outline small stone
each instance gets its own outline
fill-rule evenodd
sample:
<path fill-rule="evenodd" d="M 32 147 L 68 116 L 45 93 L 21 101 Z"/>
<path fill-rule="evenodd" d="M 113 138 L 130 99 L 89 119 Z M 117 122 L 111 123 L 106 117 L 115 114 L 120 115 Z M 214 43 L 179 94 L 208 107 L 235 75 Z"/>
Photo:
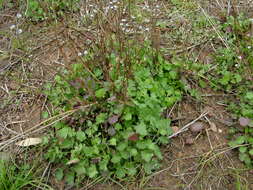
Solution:
<path fill-rule="evenodd" d="M 249 125 L 250 121 L 250 119 L 249 118 L 241 117 L 240 116 L 239 121 L 240 125 L 244 127 Z"/>
<path fill-rule="evenodd" d="M 87 55 L 88 53 L 88 51 L 86 49 L 83 53 L 83 55 Z"/>
<path fill-rule="evenodd" d="M 15 29 L 16 25 L 11 25 L 10 28 L 11 30 Z"/>
<path fill-rule="evenodd" d="M 16 16 L 18 19 L 22 17 L 23 16 L 19 13 L 18 12 Z"/>
<path fill-rule="evenodd" d="M 17 32 L 17 34 L 21 34 L 23 32 L 22 29 L 18 29 Z"/>
<path fill-rule="evenodd" d="M 190 126 L 190 128 L 191 132 L 196 133 L 201 132 L 205 127 L 203 122 L 196 122 Z"/>

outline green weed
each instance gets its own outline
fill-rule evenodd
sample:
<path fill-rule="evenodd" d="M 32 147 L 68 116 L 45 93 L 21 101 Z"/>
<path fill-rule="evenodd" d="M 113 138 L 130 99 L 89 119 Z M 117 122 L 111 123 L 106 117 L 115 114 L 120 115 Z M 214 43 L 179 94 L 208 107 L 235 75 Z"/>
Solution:
<path fill-rule="evenodd" d="M 34 21 L 36 21 L 48 19 L 55 19 L 58 17 L 63 16 L 66 12 L 78 10 L 77 2 L 78 4 L 79 0 L 69 0 L 65 1 L 57 0 L 45 0 L 41 1 L 33 0 L 27 0 L 25 15 L 30 18 Z"/>
<path fill-rule="evenodd" d="M 66 70 L 61 74 L 55 77 L 55 85 L 48 84 L 46 94 L 53 105 L 55 114 L 65 111 L 75 109 L 79 110 L 72 118 L 64 122 L 59 122 L 54 126 L 56 133 L 48 137 L 49 147 L 46 157 L 50 162 L 62 164 L 55 174 L 58 180 L 65 178 L 69 184 L 73 184 L 87 176 L 93 178 L 100 176 L 111 176 L 121 179 L 127 177 L 135 176 L 142 170 L 149 174 L 154 170 L 159 168 L 159 160 L 163 159 L 159 146 L 168 143 L 168 137 L 172 132 L 170 125 L 170 120 L 164 117 L 164 111 L 176 102 L 181 100 L 183 87 L 179 79 L 178 70 L 179 66 L 165 61 L 162 56 L 156 54 L 152 48 L 148 45 L 142 47 L 134 45 L 123 47 L 118 44 L 114 44 L 112 49 L 106 53 L 103 60 L 95 55 L 103 55 L 92 51 L 83 58 L 85 62 L 81 63 L 73 64 L 70 70 Z M 86 109 L 86 105 L 92 105 Z M 89 69 L 87 63 L 94 63 L 89 65 Z"/>

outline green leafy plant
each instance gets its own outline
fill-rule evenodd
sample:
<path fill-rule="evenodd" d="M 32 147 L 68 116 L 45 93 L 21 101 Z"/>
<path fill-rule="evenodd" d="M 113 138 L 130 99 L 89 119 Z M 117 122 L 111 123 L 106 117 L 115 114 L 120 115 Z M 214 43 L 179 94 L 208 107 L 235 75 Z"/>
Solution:
<path fill-rule="evenodd" d="M 33 0 L 28 0 L 26 1 L 27 5 L 25 15 L 30 18 L 34 21 L 44 20 L 50 18 L 56 18 L 63 15 L 64 13 L 69 11 L 73 11 L 77 10 L 78 7 L 77 4 L 79 1 L 80 0 L 69 0 L 65 1 L 57 0 L 45 0 L 41 1 Z"/>
<path fill-rule="evenodd" d="M 68 183 L 73 184 L 87 176 L 91 178 L 99 176 L 112 176 L 118 178 L 130 177 L 138 174 L 143 168 L 146 174 L 160 167 L 158 161 L 162 159 L 162 155 L 159 146 L 168 143 L 168 137 L 172 132 L 170 125 L 170 120 L 166 118 L 164 112 L 176 102 L 181 100 L 183 87 L 179 79 L 178 72 L 179 66 L 165 61 L 161 56 L 154 53 L 154 50 L 147 45 L 143 47 L 132 45 L 131 48 L 125 46 L 123 49 L 116 44 L 113 49 L 105 55 L 105 61 L 95 56 L 95 52 L 91 52 L 83 58 L 84 62 L 82 63 L 73 64 L 70 70 L 66 70 L 55 77 L 55 85 L 48 84 L 46 92 L 50 102 L 54 105 L 54 113 L 56 114 L 70 110 L 77 110 L 70 119 L 58 123 L 53 126 L 57 132 L 46 138 L 50 138 L 49 148 L 46 157 L 50 162 L 62 164 L 55 174 L 59 180 L 65 178 Z M 88 69 L 86 63 L 93 63 Z M 95 66 L 99 59 L 100 67 Z M 107 64 L 107 70 L 103 69 Z"/>

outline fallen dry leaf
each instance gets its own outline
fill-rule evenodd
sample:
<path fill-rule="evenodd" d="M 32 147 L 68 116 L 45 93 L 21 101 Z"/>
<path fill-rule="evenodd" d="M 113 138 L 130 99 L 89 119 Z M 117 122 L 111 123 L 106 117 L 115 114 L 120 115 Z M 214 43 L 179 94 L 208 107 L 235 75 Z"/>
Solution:
<path fill-rule="evenodd" d="M 215 123 L 211 122 L 209 124 L 211 129 L 213 132 L 217 132 L 218 131 L 216 126 Z"/>
<path fill-rule="evenodd" d="M 39 144 L 42 143 L 42 139 L 40 138 L 28 138 L 26 139 L 21 141 L 15 144 L 18 146 L 26 147 Z"/>
<path fill-rule="evenodd" d="M 80 160 L 78 159 L 74 159 L 69 161 L 66 163 L 66 165 L 70 165 L 78 163 Z"/>

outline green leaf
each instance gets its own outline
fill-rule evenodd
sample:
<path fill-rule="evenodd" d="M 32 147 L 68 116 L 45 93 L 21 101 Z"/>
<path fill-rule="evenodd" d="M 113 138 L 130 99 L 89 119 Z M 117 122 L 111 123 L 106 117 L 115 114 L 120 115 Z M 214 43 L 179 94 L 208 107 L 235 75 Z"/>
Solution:
<path fill-rule="evenodd" d="M 125 169 L 127 174 L 131 176 L 135 175 L 137 172 L 136 167 L 133 162 L 130 162 L 126 163 L 124 167 Z"/>
<path fill-rule="evenodd" d="M 206 82 L 203 80 L 199 80 L 200 87 L 202 88 L 206 88 L 207 86 Z"/>
<path fill-rule="evenodd" d="M 253 92 L 247 92 L 245 96 L 245 98 L 249 100 L 253 100 Z"/>
<path fill-rule="evenodd" d="M 122 142 L 117 146 L 117 150 L 122 151 L 125 149 L 127 149 L 125 148 L 129 145 L 128 144 L 127 142 Z"/>
<path fill-rule="evenodd" d="M 149 162 L 153 156 L 153 153 L 152 153 L 148 151 L 142 151 L 141 154 L 142 159 L 146 162 Z"/>
<path fill-rule="evenodd" d="M 136 147 L 141 150 L 145 149 L 147 147 L 147 143 L 144 141 L 139 141 L 136 143 Z"/>
<path fill-rule="evenodd" d="M 136 156 L 138 153 L 137 149 L 133 148 L 130 150 L 131 157 L 132 156 Z"/>
<path fill-rule="evenodd" d="M 249 149 L 249 153 L 252 157 L 253 155 L 253 149 L 251 149 L 250 151 Z"/>
<path fill-rule="evenodd" d="M 244 153 L 240 153 L 239 155 L 239 159 L 245 163 L 246 165 L 250 165 L 251 164 L 251 160 L 248 154 Z"/>
<path fill-rule="evenodd" d="M 125 177 L 126 173 L 124 169 L 122 168 L 117 168 L 117 169 L 115 173 L 118 178 L 122 178 Z"/>
<path fill-rule="evenodd" d="M 83 131 L 79 131 L 77 132 L 76 133 L 76 137 L 78 141 L 83 142 L 86 138 L 86 136 L 84 132 Z"/>
<path fill-rule="evenodd" d="M 231 78 L 231 73 L 227 71 L 225 73 L 224 71 L 223 78 L 218 81 L 223 85 L 227 85 L 229 82 Z"/>
<path fill-rule="evenodd" d="M 66 175 L 66 182 L 70 185 L 74 185 L 74 180 L 75 176 L 74 172 L 70 171 L 72 172 L 68 172 Z"/>
<path fill-rule="evenodd" d="M 123 119 L 128 121 L 131 120 L 132 120 L 132 114 L 129 112 L 125 114 L 123 118 Z"/>
<path fill-rule="evenodd" d="M 119 155 L 115 154 L 114 154 L 111 160 L 111 162 L 115 164 L 120 162 L 121 158 Z"/>
<path fill-rule="evenodd" d="M 147 174 L 151 174 L 152 172 L 152 170 L 158 169 L 160 166 L 156 160 L 152 160 L 152 161 L 146 163 L 145 162 L 143 166 L 145 171 Z"/>
<path fill-rule="evenodd" d="M 108 170 L 107 165 L 108 165 L 108 161 L 109 160 L 105 159 L 99 162 L 99 169 L 102 171 L 107 171 Z"/>
<path fill-rule="evenodd" d="M 242 80 L 242 79 L 241 75 L 237 74 L 234 75 L 236 76 L 234 76 L 237 83 L 241 82 Z"/>
<path fill-rule="evenodd" d="M 102 98 L 105 97 L 106 93 L 106 89 L 104 88 L 102 88 L 100 89 L 95 92 L 95 96 L 98 98 Z"/>
<path fill-rule="evenodd" d="M 61 145 L 61 148 L 67 148 L 65 149 L 69 148 L 72 148 L 74 144 L 74 143 L 73 139 L 66 139 L 61 143 L 60 147 Z"/>
<path fill-rule="evenodd" d="M 45 112 L 42 112 L 42 118 L 45 119 L 49 117 L 49 115 L 47 111 L 43 111 Z"/>
<path fill-rule="evenodd" d="M 58 181 L 62 180 L 64 175 L 63 170 L 62 168 L 57 168 L 56 173 L 55 171 L 55 176 Z"/>
<path fill-rule="evenodd" d="M 146 126 L 144 123 L 140 123 L 139 125 L 135 126 L 135 129 L 137 133 L 143 136 L 146 136 L 147 135 L 147 131 Z"/>
<path fill-rule="evenodd" d="M 70 132 L 72 130 L 68 127 L 65 127 L 59 130 L 58 130 L 57 134 L 59 134 L 57 135 L 63 138 L 66 138 Z"/>
<path fill-rule="evenodd" d="M 96 123 L 99 124 L 104 123 L 107 119 L 107 114 L 105 113 L 100 113 L 96 118 Z"/>
<path fill-rule="evenodd" d="M 247 147 L 243 146 L 245 147 L 240 147 L 239 150 L 241 153 L 245 153 L 247 151 Z"/>
<path fill-rule="evenodd" d="M 116 146 L 117 142 L 116 138 L 113 138 L 109 140 L 109 144 L 113 146 Z"/>
<path fill-rule="evenodd" d="M 239 145 L 243 144 L 245 142 L 246 138 L 245 136 L 241 136 L 237 137 L 237 139 L 235 141 L 236 144 Z"/>
<path fill-rule="evenodd" d="M 87 173 L 90 178 L 94 178 L 98 173 L 98 172 L 95 165 L 90 166 L 87 170 Z"/>
<path fill-rule="evenodd" d="M 78 175 L 82 175 L 86 173 L 86 168 L 85 168 L 83 163 L 78 163 L 75 167 L 74 165 L 74 169 L 77 174 Z"/>
<path fill-rule="evenodd" d="M 175 71 L 170 71 L 169 74 L 172 79 L 176 79 L 177 77 L 177 72 Z"/>

